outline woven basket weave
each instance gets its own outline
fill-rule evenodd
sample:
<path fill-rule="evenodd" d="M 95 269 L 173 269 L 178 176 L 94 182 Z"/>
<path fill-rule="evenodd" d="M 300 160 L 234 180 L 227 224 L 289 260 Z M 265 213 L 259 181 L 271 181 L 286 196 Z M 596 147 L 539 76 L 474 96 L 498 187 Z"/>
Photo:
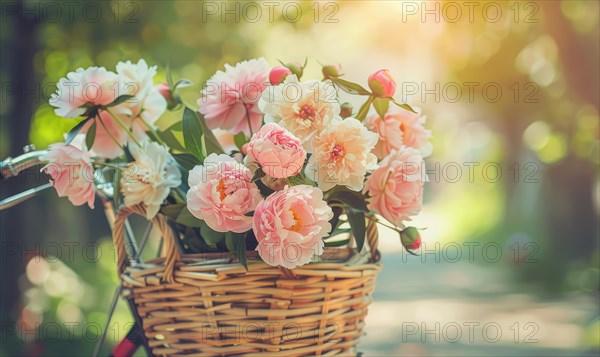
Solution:
<path fill-rule="evenodd" d="M 128 298 L 133 300 L 149 346 L 155 356 L 331 356 L 336 355 L 355 356 L 357 343 L 362 332 L 376 277 L 381 268 L 377 246 L 377 230 L 373 221 L 367 222 L 367 239 L 370 249 L 358 254 L 355 249 L 345 248 L 326 249 L 321 262 L 308 264 L 292 270 L 282 269 L 262 263 L 255 253 L 248 251 L 248 272 L 228 253 L 213 253 L 181 255 L 174 241 L 174 235 L 164 216 L 159 214 L 152 221 L 163 235 L 165 257 L 145 262 L 133 262 L 128 258 L 124 238 L 125 219 L 132 214 L 145 216 L 144 206 L 123 207 L 117 215 L 113 229 L 113 239 L 116 246 L 120 276 Z"/>

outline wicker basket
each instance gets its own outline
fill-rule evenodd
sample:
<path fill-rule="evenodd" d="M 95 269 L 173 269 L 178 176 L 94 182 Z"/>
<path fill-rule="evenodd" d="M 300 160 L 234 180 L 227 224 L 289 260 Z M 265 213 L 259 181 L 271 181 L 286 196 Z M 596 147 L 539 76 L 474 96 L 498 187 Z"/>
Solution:
<path fill-rule="evenodd" d="M 144 206 L 133 206 L 120 209 L 114 224 L 113 237 L 117 251 L 120 276 L 128 298 L 136 309 L 152 355 L 163 356 L 331 356 L 335 355 L 356 356 L 356 346 L 361 335 L 376 277 L 381 268 L 377 247 L 377 228 L 371 220 L 367 225 L 367 236 L 370 249 L 358 254 L 355 249 L 345 248 L 325 249 L 322 262 L 305 265 L 290 271 L 267 265 L 256 258 L 256 252 L 248 252 L 248 271 L 233 259 L 229 253 L 214 253 L 181 255 L 174 241 L 174 236 L 164 216 L 159 214 L 152 221 L 163 234 L 165 257 L 141 263 L 129 261 L 123 236 L 125 219 L 131 214 L 145 215 Z"/>

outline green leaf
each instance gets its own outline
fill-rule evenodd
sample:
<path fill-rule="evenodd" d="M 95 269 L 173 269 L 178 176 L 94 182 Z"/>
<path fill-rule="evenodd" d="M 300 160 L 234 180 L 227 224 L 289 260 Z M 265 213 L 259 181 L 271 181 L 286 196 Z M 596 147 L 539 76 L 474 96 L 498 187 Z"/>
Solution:
<path fill-rule="evenodd" d="M 182 122 L 181 120 L 176 122 L 175 123 L 168 127 L 165 131 L 176 131 L 180 132 L 183 130 L 182 126 Z"/>
<path fill-rule="evenodd" d="M 174 154 L 172 155 L 176 162 L 183 167 L 186 171 L 190 171 L 192 169 L 196 166 L 201 164 L 201 161 L 200 161 L 193 155 L 185 153 L 180 153 L 182 154 Z"/>
<path fill-rule="evenodd" d="M 314 186 L 315 184 L 314 182 L 306 177 L 303 172 L 300 172 L 300 173 L 294 176 L 288 177 L 288 184 L 291 186 L 305 185 Z"/>
<path fill-rule="evenodd" d="M 92 119 L 89 117 L 85 119 L 84 119 L 69 131 L 66 138 L 65 144 L 69 145 L 81 130 L 87 123 L 87 122 Z"/>
<path fill-rule="evenodd" d="M 87 150 L 91 150 L 93 146 L 95 140 L 96 132 L 96 122 L 94 121 L 92 125 L 88 128 L 86 135 L 86 146 Z"/>
<path fill-rule="evenodd" d="M 216 247 L 218 243 L 222 242 L 225 238 L 225 233 L 221 232 L 217 232 L 212 229 L 203 221 L 201 221 L 202 223 L 200 227 L 200 232 L 202 237 L 206 244 L 212 247 Z"/>
<path fill-rule="evenodd" d="M 365 199 L 360 192 L 358 192 L 347 190 L 339 190 L 337 191 L 333 191 L 328 197 L 327 201 L 337 201 L 347 205 L 353 209 L 358 211 L 365 212 L 369 211 L 366 204 Z"/>
<path fill-rule="evenodd" d="M 362 121 L 363 120 L 365 119 L 367 115 L 370 108 L 371 103 L 373 103 L 374 99 L 374 97 L 370 96 L 364 104 L 360 107 L 359 111 L 356 116 L 357 119 Z"/>
<path fill-rule="evenodd" d="M 205 156 L 205 159 L 208 155 L 206 147 L 206 136 L 203 134 L 201 137 L 201 152 L 204 158 Z"/>
<path fill-rule="evenodd" d="M 368 90 L 356 83 L 351 82 L 340 78 L 331 78 L 331 80 L 343 90 L 348 93 L 350 94 L 361 95 L 371 95 L 371 94 Z"/>
<path fill-rule="evenodd" d="M 194 84 L 190 81 L 186 79 L 179 79 L 181 80 L 177 81 L 173 87 L 174 88 L 183 88 L 188 87 L 193 85 Z"/>
<path fill-rule="evenodd" d="M 364 212 L 350 208 L 346 210 L 352 233 L 356 242 L 357 248 L 359 252 L 362 251 L 364 245 L 366 232 L 365 216 Z"/>
<path fill-rule="evenodd" d="M 259 180 L 254 182 L 259 189 L 260 193 L 263 197 L 266 197 L 274 193 L 275 191 L 270 188 L 263 183 L 262 180 Z"/>
<path fill-rule="evenodd" d="M 260 180 L 261 179 L 266 176 L 266 173 L 261 169 L 263 168 L 258 168 L 255 172 L 253 178 L 252 176 L 251 182 L 255 182 Z"/>
<path fill-rule="evenodd" d="M 417 114 L 417 112 L 409 105 L 405 103 L 400 103 L 395 100 L 392 98 L 391 97 L 391 101 L 396 105 L 399 107 Z"/>
<path fill-rule="evenodd" d="M 206 150 L 208 154 L 214 153 L 221 154 L 225 153 L 221 145 L 215 136 L 212 130 L 208 129 L 205 122 L 204 117 L 197 112 L 195 113 L 199 118 L 199 120 L 202 126 L 205 138 L 204 138 L 206 146 Z"/>
<path fill-rule="evenodd" d="M 199 144 L 202 140 L 201 136 L 204 135 L 205 149 L 206 153 L 211 154 L 211 153 L 222 154 L 225 152 L 211 130 L 207 128 L 204 118 L 197 112 L 187 107 L 184 110 L 182 127 L 183 129 L 185 146 L 190 150 L 187 146 L 186 135 L 188 136 L 191 141 L 195 142 L 197 140 Z M 187 129 L 195 131 L 193 133 L 189 133 Z M 190 138 L 193 134 L 194 139 Z M 203 151 L 200 149 L 199 154 Z"/>
<path fill-rule="evenodd" d="M 105 106 L 107 108 L 113 107 L 123 103 L 135 97 L 134 95 L 120 95 L 120 96 L 116 98 L 113 102 Z"/>
<path fill-rule="evenodd" d="M 206 223 L 192 215 L 190 211 L 186 207 L 181 210 L 179 214 L 175 220 L 176 222 L 189 227 L 202 227 L 202 225 Z"/>
<path fill-rule="evenodd" d="M 376 110 L 378 114 L 381 118 L 384 118 L 387 113 L 389 108 L 390 98 L 377 98 L 373 101 L 373 105 Z"/>
<path fill-rule="evenodd" d="M 121 169 L 116 169 L 114 173 L 113 182 L 113 202 L 114 206 L 118 211 L 120 204 L 120 185 Z"/>
<path fill-rule="evenodd" d="M 250 141 L 248 139 L 242 131 L 234 136 L 234 142 L 239 149 L 241 150 L 243 146 L 244 145 Z"/>
<path fill-rule="evenodd" d="M 166 70 L 166 76 L 167 82 L 169 86 L 169 88 L 173 89 L 174 87 L 173 83 L 172 74 L 170 69 L 170 65 L 171 64 L 167 63 Z"/>
<path fill-rule="evenodd" d="M 176 220 L 179 215 L 185 207 L 185 203 L 177 203 L 179 204 L 174 204 L 163 206 L 160 211 L 161 213 L 170 218 L 174 220 Z"/>
<path fill-rule="evenodd" d="M 185 148 L 175 136 L 172 132 L 170 128 L 164 131 L 157 131 L 158 135 L 167 145 L 170 148 L 174 150 L 181 151 L 186 151 L 186 149 Z"/>
<path fill-rule="evenodd" d="M 351 238 L 345 238 L 347 239 L 342 239 L 330 240 L 324 241 L 324 246 L 327 247 L 337 247 L 344 246 L 349 244 L 351 240 Z"/>
<path fill-rule="evenodd" d="M 245 234 L 241 233 L 227 232 L 225 235 L 225 240 L 227 249 L 232 253 L 245 268 L 247 270 L 246 244 L 245 243 Z"/>
<path fill-rule="evenodd" d="M 183 128 L 184 144 L 186 149 L 199 160 L 202 162 L 206 157 L 202 153 L 206 151 L 202 147 L 202 139 L 203 129 L 197 116 L 191 109 L 185 108 L 182 121 L 183 121 Z"/>
<path fill-rule="evenodd" d="M 329 235 L 329 238 L 333 237 L 338 235 L 351 233 L 351 229 L 349 228 L 339 228 L 335 230 Z"/>

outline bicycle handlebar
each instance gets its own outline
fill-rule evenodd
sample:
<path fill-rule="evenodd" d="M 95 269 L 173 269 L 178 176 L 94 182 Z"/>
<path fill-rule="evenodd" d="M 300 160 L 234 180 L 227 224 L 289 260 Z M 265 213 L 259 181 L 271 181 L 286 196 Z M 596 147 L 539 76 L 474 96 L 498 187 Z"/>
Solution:
<path fill-rule="evenodd" d="M 17 176 L 21 172 L 35 166 L 44 163 L 39 159 L 48 152 L 45 150 L 33 150 L 36 148 L 32 145 L 29 145 L 24 148 L 25 153 L 15 158 L 9 157 L 4 160 L 0 162 L 0 182 L 5 180 Z"/>

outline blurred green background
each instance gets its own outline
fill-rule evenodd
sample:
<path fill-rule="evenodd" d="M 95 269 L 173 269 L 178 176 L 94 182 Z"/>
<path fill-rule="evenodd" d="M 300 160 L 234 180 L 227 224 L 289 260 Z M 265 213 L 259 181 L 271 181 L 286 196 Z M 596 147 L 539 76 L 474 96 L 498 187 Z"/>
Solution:
<path fill-rule="evenodd" d="M 396 235 L 382 229 L 381 241 L 386 268 L 379 280 L 364 346 L 366 355 L 597 355 L 600 343 L 599 301 L 600 105 L 599 3 L 595 1 L 483 2 L 360 1 L 281 2 L 121 1 L 74 2 L 2 1 L 1 54 L 0 157 L 17 156 L 28 142 L 42 149 L 59 140 L 77 121 L 57 117 L 47 102 L 57 80 L 79 67 L 98 65 L 113 71 L 117 61 L 142 59 L 159 66 L 158 80 L 164 81 L 167 63 L 177 78 L 191 79 L 195 85 L 181 92 L 186 101 L 195 103 L 204 82 L 225 64 L 263 55 L 272 66 L 282 61 L 310 61 L 304 77 L 320 79 L 320 63 L 341 63 L 347 79 L 366 85 L 368 75 L 379 68 L 388 68 L 399 82 L 396 98 L 421 108 L 434 135 L 434 154 L 427 160 L 430 176 L 424 208 L 414 225 L 429 228 L 423 232 L 425 256 L 406 257 Z M 2 247 L 1 296 L 2 341 L 0 355 L 90 355 L 102 327 L 117 279 L 109 229 L 99 201 L 95 210 L 74 207 L 49 190 L 30 201 L 0 214 Z M 514 322 L 535 322 L 539 329 L 536 343 L 526 345 L 509 338 L 495 344 L 444 341 L 404 341 L 402 322 L 495 321 L 502 310 L 507 333 Z M 121 304 L 113 321 L 103 354 L 127 332 L 131 317 L 125 304 Z M 2 184 L 2 198 L 43 182 L 41 176 L 33 174 Z M 158 123 L 163 128 L 178 117 L 170 113 Z M 480 307 L 480 313 L 471 316 L 473 303 Z M 391 311 L 400 316 L 388 322 Z"/>

